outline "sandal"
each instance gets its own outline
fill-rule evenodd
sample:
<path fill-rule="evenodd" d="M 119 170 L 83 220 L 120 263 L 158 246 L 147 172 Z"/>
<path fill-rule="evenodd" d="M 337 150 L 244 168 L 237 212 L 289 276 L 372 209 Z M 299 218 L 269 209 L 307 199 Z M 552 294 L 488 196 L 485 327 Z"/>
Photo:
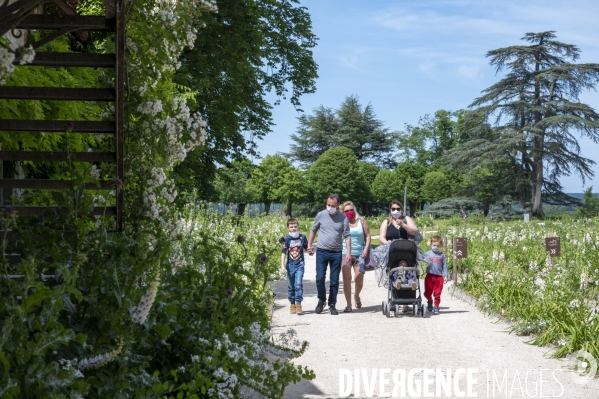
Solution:
<path fill-rule="evenodd" d="M 358 297 L 359 298 L 354 298 L 356 303 L 356 308 L 359 309 L 362 307 L 361 299 Z"/>
<path fill-rule="evenodd" d="M 343 311 L 344 313 L 348 313 L 352 311 L 352 310 L 351 306 L 347 306 Z"/>

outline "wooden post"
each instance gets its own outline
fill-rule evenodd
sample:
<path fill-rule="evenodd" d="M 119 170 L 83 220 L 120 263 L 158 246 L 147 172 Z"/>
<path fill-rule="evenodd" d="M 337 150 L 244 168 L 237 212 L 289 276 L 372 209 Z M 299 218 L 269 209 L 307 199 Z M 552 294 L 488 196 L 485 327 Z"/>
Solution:
<path fill-rule="evenodd" d="M 452 248 L 453 268 L 453 282 L 455 286 L 457 283 L 457 260 L 455 252 L 455 238 L 453 238 L 452 241 Z"/>

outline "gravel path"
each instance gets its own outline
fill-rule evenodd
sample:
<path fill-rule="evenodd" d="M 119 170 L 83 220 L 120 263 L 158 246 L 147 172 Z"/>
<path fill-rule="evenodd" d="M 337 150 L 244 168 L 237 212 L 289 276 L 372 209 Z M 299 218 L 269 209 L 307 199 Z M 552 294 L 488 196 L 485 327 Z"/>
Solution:
<path fill-rule="evenodd" d="M 565 370 L 569 363 L 547 357 L 548 349 L 526 344 L 527 339 L 506 332 L 507 324 L 490 317 L 485 316 L 469 303 L 451 296 L 452 284 L 446 284 L 443 293 L 440 316 L 427 314 L 425 319 L 412 317 L 411 312 L 396 318 L 386 318 L 381 311 L 381 303 L 387 294 L 386 290 L 376 286 L 374 272 L 367 272 L 361 296 L 363 307 L 348 313 L 342 313 L 345 303 L 341 281 L 337 306 L 339 316 L 330 316 L 327 306 L 322 314 L 315 314 L 314 309 L 317 303 L 315 280 L 315 257 L 306 256 L 306 271 L 304 279 L 304 315 L 289 314 L 286 281 L 276 283 L 277 295 L 273 326 L 275 332 L 295 328 L 300 340 L 307 340 L 310 345 L 306 353 L 294 361 L 315 371 L 316 379 L 311 381 L 304 380 L 287 388 L 285 398 L 310 398 L 367 397 L 382 397 L 386 394 L 392 394 L 394 389 L 393 374 L 395 370 L 398 381 L 405 383 L 404 397 L 454 397 L 466 396 L 506 398 L 560 397 L 565 398 L 599 398 L 599 379 L 582 384 L 574 383 L 575 373 Z M 365 391 L 363 372 L 368 386 L 372 383 L 372 374 L 376 373 L 372 393 Z M 457 391 L 452 384 L 448 396 L 443 384 L 446 380 L 457 385 Z M 351 394 L 339 391 L 349 389 L 347 372 L 351 374 Z M 466 390 L 468 380 L 472 385 L 472 396 Z M 401 386 L 397 385 L 396 397 L 401 397 Z M 468 371 L 472 372 L 473 381 L 465 376 Z M 384 376 L 382 392 L 380 385 L 380 375 Z M 435 369 L 444 370 L 435 378 Z M 415 374 L 414 381 L 409 378 L 410 373 Z M 356 384 L 356 369 L 360 382 Z M 340 375 L 344 377 L 341 388 Z M 403 379 L 401 369 L 406 371 Z M 359 384 L 359 392 L 354 391 Z"/>

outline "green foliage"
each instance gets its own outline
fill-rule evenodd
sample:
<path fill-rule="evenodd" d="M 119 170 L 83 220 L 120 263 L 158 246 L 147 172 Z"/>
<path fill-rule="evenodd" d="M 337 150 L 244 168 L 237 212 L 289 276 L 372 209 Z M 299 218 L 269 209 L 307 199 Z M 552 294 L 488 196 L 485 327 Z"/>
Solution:
<path fill-rule="evenodd" d="M 367 189 L 366 183 L 360 174 L 359 166 L 355 155 L 350 149 L 343 147 L 336 147 L 325 152 L 308 170 L 307 179 L 313 193 L 316 202 L 324 202 L 330 194 L 335 193 L 341 197 L 341 201 L 349 200 L 356 201 L 360 198 Z"/>
<path fill-rule="evenodd" d="M 408 186 L 407 204 L 411 216 L 415 216 L 415 213 L 420 210 L 427 200 L 422 191 L 424 184 L 424 177 L 427 171 L 426 167 L 420 164 L 405 162 L 398 164 L 394 171 L 400 181 L 401 195 L 398 199 L 399 201 L 403 202 L 404 187 Z"/>
<path fill-rule="evenodd" d="M 398 175 L 392 171 L 384 169 L 381 169 L 377 174 L 371 185 L 371 190 L 374 200 L 379 203 L 388 204 L 393 200 L 396 200 L 403 197 L 404 189 Z"/>
<path fill-rule="evenodd" d="M 390 157 L 397 134 L 384 127 L 384 123 L 376 118 L 373 108 L 370 104 L 363 108 L 357 96 L 347 96 L 336 112 L 322 105 L 313 110 L 314 115 L 303 115 L 298 118 L 299 124 L 297 132 L 290 137 L 295 142 L 290 147 L 289 155 L 292 159 L 305 165 L 310 165 L 330 148 L 342 146 L 350 149 L 359 161 L 367 161 L 381 166 L 392 167 L 394 163 Z"/>
<path fill-rule="evenodd" d="M 181 66 L 176 75 L 176 82 L 193 90 L 196 103 L 195 109 L 199 110 L 208 124 L 209 138 L 205 150 L 192 152 L 176 171 L 182 177 L 179 186 L 183 190 L 189 191 L 196 187 L 203 193 L 216 171 L 215 163 L 226 164 L 227 160 L 247 154 L 256 154 L 255 141 L 271 131 L 272 121 L 271 106 L 265 98 L 272 91 L 281 99 L 289 99 L 295 107 L 299 107 L 301 94 L 314 92 L 318 69 L 311 53 L 317 39 L 312 32 L 310 14 L 295 0 L 217 0 L 218 13 L 201 13 L 194 18 L 193 26 L 200 27 L 205 26 L 198 35 L 193 48 L 185 52 L 181 58 Z"/>
<path fill-rule="evenodd" d="M 583 203 L 578 207 L 576 216 L 586 218 L 594 217 L 599 215 L 599 199 L 596 194 L 592 193 L 593 187 L 591 186 L 584 192 L 583 199 Z"/>
<path fill-rule="evenodd" d="M 280 195 L 286 191 L 281 191 L 286 183 L 285 178 L 292 167 L 289 161 L 281 155 L 268 155 L 262 161 L 258 167 L 253 170 L 247 184 L 246 190 L 254 202 L 264 203 L 266 206 L 266 213 L 269 213 L 270 204 L 274 201 L 281 200 Z"/>
<path fill-rule="evenodd" d="M 298 202 L 307 201 L 309 194 L 309 189 L 306 183 L 305 173 L 291 166 L 281 173 L 282 183 L 275 190 L 275 195 L 278 199 L 280 201 L 285 204 L 285 213 L 289 216 L 293 215 L 292 210 L 293 204 Z"/>
<path fill-rule="evenodd" d="M 459 278 L 459 287 L 477 298 L 479 307 L 484 311 L 499 314 L 513 322 L 513 331 L 521 335 L 535 334 L 530 342 L 541 346 L 550 345 L 556 349 L 551 355 L 559 358 L 578 350 L 588 351 L 596 359 L 599 355 L 596 336 L 599 331 L 599 320 L 596 316 L 596 299 L 599 294 L 599 270 L 596 266 L 599 261 L 599 255 L 596 249 L 598 220 L 594 219 L 585 224 L 546 220 L 544 224 L 518 222 L 514 223 L 491 223 L 476 227 L 461 227 L 439 232 L 443 234 L 448 233 L 453 237 L 465 237 L 468 241 L 468 258 L 462 260 L 463 273 Z M 561 256 L 549 259 L 545 250 L 544 236 L 561 236 Z"/>
<path fill-rule="evenodd" d="M 213 183 L 214 189 L 218 196 L 217 198 L 219 202 L 227 204 L 231 203 L 244 204 L 251 202 L 252 198 L 251 194 L 247 191 L 247 183 L 248 179 L 255 168 L 248 159 L 244 159 L 232 162 L 230 166 L 225 167 L 220 170 Z"/>
<path fill-rule="evenodd" d="M 254 219 L 215 215 L 191 208 L 184 216 L 187 229 L 178 237 L 183 261 L 179 267 L 173 267 L 172 250 L 166 237 L 158 237 L 152 242 L 144 241 L 141 236 L 110 234 L 83 220 L 73 219 L 76 214 L 72 213 L 62 220 L 66 226 L 77 225 L 82 236 L 68 242 L 46 226 L 58 215 L 48 215 L 29 224 L 10 215 L 3 217 L 2 222 L 14 229 L 18 239 L 9 247 L 22 253 L 25 259 L 20 270 L 22 277 L 7 279 L 0 285 L 2 326 L 0 340 L 0 355 L 4 371 L 0 376 L 5 396 L 35 398 L 84 396 L 89 397 L 133 397 L 146 398 L 180 394 L 213 397 L 219 392 L 237 396 L 243 385 L 272 399 L 280 397 L 286 385 L 302 378 L 313 378 L 313 373 L 300 366 L 295 366 L 283 360 L 302 354 L 307 344 L 294 344 L 292 331 L 271 339 L 267 329 L 273 295 L 267 281 L 277 274 L 280 249 L 278 239 L 285 231 L 284 219 Z M 147 319 L 137 324 L 132 315 L 147 306 Z M 158 288 L 155 301 L 149 292 L 154 283 Z M 85 367 L 86 360 L 95 356 L 94 366 Z M 33 249 L 30 244 L 35 237 L 43 237 Z M 271 353 L 269 361 L 260 358 L 263 353 Z"/>
<path fill-rule="evenodd" d="M 125 191 L 124 232 L 114 233 L 114 218 L 88 216 L 93 206 L 108 202 L 98 193 L 81 189 L 85 183 L 97 183 L 87 163 L 23 164 L 25 177 L 55 177 L 74 181 L 70 191 L 23 195 L 27 205 L 61 205 L 61 211 L 33 218 L 17 218 L 10 208 L 4 210 L 1 223 L 13 235 L 9 243 L 3 236 L 2 279 L 0 286 L 0 363 L 0 398 L 76 398 L 239 397 L 243 388 L 270 398 L 282 397 L 286 384 L 314 376 L 310 371 L 286 360 L 305 351 L 306 344 L 295 345 L 290 332 L 281 337 L 271 337 L 268 328 L 273 295 L 267 281 L 277 277 L 280 248 L 278 240 L 285 227 L 283 219 L 263 219 L 261 223 L 230 215 L 221 217 L 193 208 L 183 213 L 172 204 L 178 194 L 174 184 L 195 179 L 201 171 L 191 177 L 172 171 L 191 153 L 207 165 L 240 151 L 239 132 L 269 125 L 258 112 L 249 114 L 236 106 L 204 112 L 228 92 L 226 80 L 234 75 L 217 68 L 245 60 L 255 66 L 253 71 L 263 80 L 253 81 L 245 70 L 236 76 L 234 96 L 255 85 L 254 91 L 263 94 L 272 89 L 282 95 L 289 79 L 300 79 L 292 98 L 312 89 L 315 70 L 310 51 L 311 45 L 294 36 L 297 31 L 285 29 L 290 25 L 299 26 L 312 41 L 305 10 L 288 1 L 251 3 L 244 9 L 229 1 L 217 17 L 208 10 L 209 2 L 130 2 L 127 11 L 127 43 L 126 166 L 124 187 L 114 186 Z M 240 45 L 237 55 L 211 49 L 206 41 L 196 61 L 207 78 L 200 81 L 210 89 L 207 103 L 193 102 L 197 87 L 188 88 L 172 80 L 183 49 L 192 47 L 202 19 L 210 20 L 218 33 L 198 34 L 201 38 L 220 36 Z M 96 105 L 43 102 L 22 103 L 5 101 L 0 108 L 1 118 L 87 120 L 114 119 L 113 110 Z M 71 151 L 110 150 L 111 141 L 101 135 L 69 134 L 1 135 L 3 148 Z M 21 84 L 76 87 L 112 85 L 113 71 L 36 68 L 18 70 L 14 78 Z M 256 59 L 248 55 L 240 37 L 254 40 L 243 22 L 257 23 L 265 30 Z M 86 47 L 77 50 L 98 53 L 112 52 L 114 34 L 100 34 Z M 220 111 L 229 116 L 237 112 L 245 122 L 234 119 L 235 136 L 220 135 L 218 120 Z M 199 111 L 213 118 L 215 129 L 210 148 L 205 149 L 206 125 Z M 79 7 L 84 13 L 103 12 L 103 0 L 84 0 Z M 237 15 L 235 26 L 243 29 L 231 37 L 227 7 Z M 21 254 L 22 264 L 9 264 L 6 253 Z M 62 51 L 71 51 L 63 41 L 52 43 Z M 250 86 L 237 87 L 244 79 Z M 244 12 L 259 9 L 259 15 Z M 233 171 L 243 173 L 243 164 Z"/>
<path fill-rule="evenodd" d="M 431 171 L 426 174 L 423 179 L 424 183 L 421 189 L 422 195 L 430 202 L 436 202 L 444 198 L 452 197 L 454 191 L 453 184 L 442 171 Z"/>
<path fill-rule="evenodd" d="M 313 115 L 302 115 L 298 117 L 299 125 L 297 129 L 297 133 L 291 135 L 291 139 L 296 143 L 290 145 L 290 157 L 294 160 L 310 166 L 313 163 L 330 148 L 334 146 L 333 138 L 338 129 L 338 121 L 334 112 L 331 108 L 321 105 L 313 110 Z"/>
<path fill-rule="evenodd" d="M 416 162 L 420 164 L 429 165 L 436 164 L 444 152 L 456 146 L 459 141 L 459 119 L 464 111 L 451 112 L 446 110 L 437 110 L 432 118 L 429 114 L 420 118 L 418 126 L 406 125 L 404 131 L 399 134 L 399 159 L 404 162 Z"/>

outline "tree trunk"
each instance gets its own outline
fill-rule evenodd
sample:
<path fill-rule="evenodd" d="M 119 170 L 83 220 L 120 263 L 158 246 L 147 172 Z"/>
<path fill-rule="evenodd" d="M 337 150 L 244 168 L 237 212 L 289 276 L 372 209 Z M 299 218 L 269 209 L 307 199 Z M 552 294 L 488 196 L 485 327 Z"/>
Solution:
<path fill-rule="evenodd" d="M 369 212 L 368 206 L 368 202 L 364 202 L 361 204 L 362 216 L 368 216 Z"/>
<path fill-rule="evenodd" d="M 544 216 L 542 205 L 542 196 L 543 176 L 543 172 L 542 157 L 540 161 L 535 158 L 533 170 L 532 189 L 532 208 L 531 212 L 533 216 L 540 217 Z"/>
<path fill-rule="evenodd" d="M 413 218 L 414 218 L 415 211 L 417 208 L 416 204 L 408 201 L 409 211 L 409 216 Z"/>
<path fill-rule="evenodd" d="M 265 203 L 265 208 L 264 212 L 267 216 L 269 214 L 271 205 L 272 202 L 270 201 L 266 202 Z"/>
<path fill-rule="evenodd" d="M 290 200 L 288 200 L 285 208 L 285 212 L 286 216 L 291 217 L 292 215 L 292 201 Z"/>
<path fill-rule="evenodd" d="M 244 203 L 239 203 L 237 206 L 237 215 L 239 216 L 243 216 L 245 212 L 246 204 Z"/>
<path fill-rule="evenodd" d="M 489 213 L 490 208 L 490 204 L 488 202 L 484 202 L 483 207 L 483 213 L 485 217 L 487 217 Z"/>

